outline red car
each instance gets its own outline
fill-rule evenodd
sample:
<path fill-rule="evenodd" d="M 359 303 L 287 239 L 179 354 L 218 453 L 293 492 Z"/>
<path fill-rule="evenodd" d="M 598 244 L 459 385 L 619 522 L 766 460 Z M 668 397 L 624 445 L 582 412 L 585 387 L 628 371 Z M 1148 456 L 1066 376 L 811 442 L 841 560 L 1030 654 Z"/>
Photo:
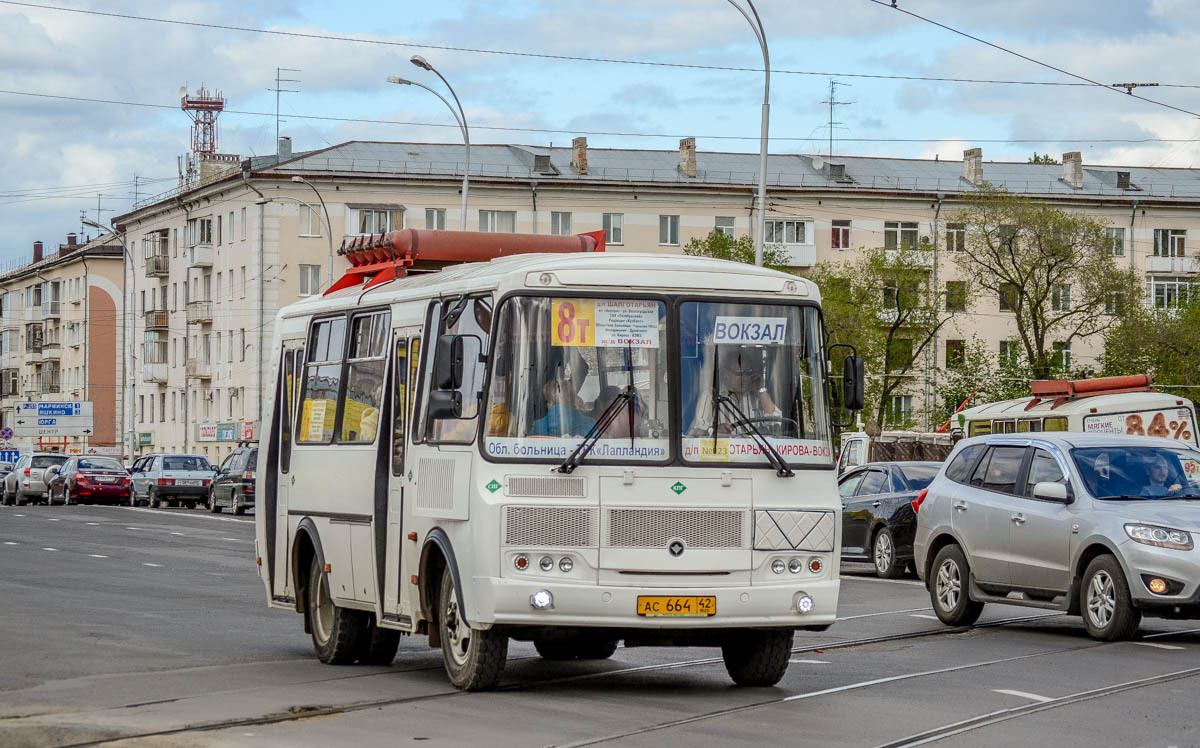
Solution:
<path fill-rule="evenodd" d="M 77 504 L 86 503 L 128 503 L 131 489 L 130 476 L 118 460 L 104 457 L 80 456 L 68 459 L 48 481 L 49 503 Z"/>

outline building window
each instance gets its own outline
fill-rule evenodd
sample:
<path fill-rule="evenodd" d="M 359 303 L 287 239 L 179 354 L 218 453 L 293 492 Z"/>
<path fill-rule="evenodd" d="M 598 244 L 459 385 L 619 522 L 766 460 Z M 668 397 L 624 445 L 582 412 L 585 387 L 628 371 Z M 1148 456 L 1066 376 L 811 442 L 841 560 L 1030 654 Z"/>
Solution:
<path fill-rule="evenodd" d="M 1068 312 L 1071 308 L 1071 288 L 1070 284 L 1057 284 L 1052 290 L 1052 297 L 1051 301 L 1052 311 L 1059 312 Z"/>
<path fill-rule="evenodd" d="M 1173 229 L 1155 229 L 1152 255 L 1162 257 L 1184 257 L 1186 231 Z"/>
<path fill-rule="evenodd" d="M 427 230 L 445 230 L 446 226 L 446 210 L 442 208 L 427 208 L 425 211 L 425 226 Z"/>
<path fill-rule="evenodd" d="M 893 338 L 890 342 L 888 353 L 887 370 L 890 372 L 899 371 L 903 371 L 909 368 L 913 361 L 913 340 L 906 338 Z"/>
<path fill-rule="evenodd" d="M 909 248 L 915 248 L 918 244 L 918 222 L 903 222 L 887 221 L 885 225 L 885 249 Z"/>
<path fill-rule="evenodd" d="M 1012 340 L 1001 340 L 999 343 L 999 360 L 1001 365 L 1010 364 L 1015 362 L 1020 354 L 1020 350 L 1018 341 Z"/>
<path fill-rule="evenodd" d="M 244 206 L 241 210 L 241 239 L 243 240 L 247 238 L 247 210 Z"/>
<path fill-rule="evenodd" d="M 166 422 L 166 393 L 159 393 L 159 404 L 160 422 Z"/>
<path fill-rule="evenodd" d="M 952 251 L 965 251 L 966 247 L 966 233 L 965 224 L 961 223 L 947 223 L 946 228 L 946 240 L 947 250 Z"/>
<path fill-rule="evenodd" d="M 306 237 L 320 237 L 322 232 L 321 229 L 320 214 L 313 206 L 306 204 L 299 205 L 299 236 Z"/>
<path fill-rule="evenodd" d="M 891 399 L 891 405 L 889 415 L 889 419 L 893 424 L 900 425 L 910 422 L 912 418 L 912 405 L 913 397 L 910 395 L 894 395 Z"/>
<path fill-rule="evenodd" d="M 1176 308 L 1188 302 L 1193 284 L 1189 278 L 1183 277 L 1151 276 L 1148 282 L 1149 292 L 1149 298 L 1154 307 L 1158 309 L 1169 309 Z"/>
<path fill-rule="evenodd" d="M 221 244 L 222 234 L 222 216 L 217 216 L 216 221 L 216 244 Z"/>
<path fill-rule="evenodd" d="M 479 228 L 480 232 L 503 233 L 515 233 L 515 211 L 479 210 Z"/>
<path fill-rule="evenodd" d="M 802 220 L 767 220 L 765 223 L 764 242 L 776 244 L 807 244 L 807 223 Z"/>
<path fill-rule="evenodd" d="M 1018 287 L 1014 284 L 1010 283 L 1006 283 L 1001 286 L 999 294 L 999 311 L 1013 312 L 1016 311 L 1016 306 L 1018 295 Z"/>
<path fill-rule="evenodd" d="M 606 234 L 606 244 L 623 244 L 623 214 L 619 213 L 605 213 L 602 217 L 602 227 Z"/>
<path fill-rule="evenodd" d="M 299 267 L 300 271 L 299 292 L 299 296 L 307 296 L 314 295 L 319 292 L 320 286 L 320 265 L 311 265 L 301 264 Z"/>
<path fill-rule="evenodd" d="M 357 216 L 358 233 L 363 235 L 390 232 L 404 227 L 404 211 L 400 209 L 375 208 L 356 208 Z"/>
<path fill-rule="evenodd" d="M 658 243 L 661 245 L 679 245 L 679 215 L 659 215 L 659 239 Z"/>
<path fill-rule="evenodd" d="M 836 249 L 850 249 L 850 236 L 851 220 L 832 220 L 831 248 Z"/>
<path fill-rule="evenodd" d="M 229 243 L 233 243 L 235 236 L 235 213 L 230 210 L 227 220 L 227 234 Z"/>
<path fill-rule="evenodd" d="M 1053 357 L 1054 365 L 1060 369 L 1068 369 L 1071 365 L 1071 344 L 1068 342 L 1053 342 Z"/>
<path fill-rule="evenodd" d="M 240 271 L 241 298 L 246 298 L 247 281 L 246 266 L 241 266 Z"/>
<path fill-rule="evenodd" d="M 1125 253 L 1125 228 L 1119 228 L 1111 227 L 1105 229 L 1111 252 L 1113 256 L 1123 256 Z"/>
<path fill-rule="evenodd" d="M 211 245 L 213 238 L 213 222 L 211 217 L 207 218 L 196 219 L 196 234 L 194 237 L 194 242 L 203 245 Z"/>
<path fill-rule="evenodd" d="M 715 220 L 715 230 L 719 233 L 731 238 L 734 236 L 735 217 L 726 216 L 717 216 Z"/>
<path fill-rule="evenodd" d="M 967 307 L 967 290 L 965 281 L 947 281 L 945 293 L 945 310 L 951 312 L 965 312 Z"/>
<path fill-rule="evenodd" d="M 946 341 L 945 363 L 946 369 L 952 369 L 961 366 L 965 361 L 965 341 L 960 339 L 958 340 L 952 339 Z"/>
<path fill-rule="evenodd" d="M 551 224 L 550 233 L 554 235 L 570 235 L 572 232 L 572 213 L 568 212 L 559 212 L 555 211 L 551 213 Z"/>
<path fill-rule="evenodd" d="M 246 346 L 245 339 L 245 328 L 239 330 L 239 342 L 240 360 L 245 362 L 245 350 Z"/>
<path fill-rule="evenodd" d="M 145 412 L 144 395 L 138 395 L 138 418 L 139 422 L 145 422 Z"/>

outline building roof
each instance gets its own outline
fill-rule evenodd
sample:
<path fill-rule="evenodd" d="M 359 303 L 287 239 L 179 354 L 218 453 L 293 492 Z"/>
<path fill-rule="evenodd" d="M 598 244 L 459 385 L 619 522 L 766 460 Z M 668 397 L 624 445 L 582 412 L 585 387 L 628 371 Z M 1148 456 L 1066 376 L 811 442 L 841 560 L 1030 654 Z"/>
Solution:
<path fill-rule="evenodd" d="M 123 260 L 124 249 L 115 233 L 107 233 L 82 244 L 74 245 L 59 245 L 59 251 L 45 256 L 38 262 L 34 262 L 0 273 L 0 285 L 45 271 L 49 269 L 75 261 L 85 256 L 90 259 L 97 258 L 117 258 Z"/>

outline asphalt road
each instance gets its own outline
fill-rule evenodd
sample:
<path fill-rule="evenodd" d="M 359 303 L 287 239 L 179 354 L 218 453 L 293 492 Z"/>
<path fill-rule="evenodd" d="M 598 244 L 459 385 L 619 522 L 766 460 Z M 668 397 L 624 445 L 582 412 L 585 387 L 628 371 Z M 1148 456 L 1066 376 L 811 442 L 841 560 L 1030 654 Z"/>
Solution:
<path fill-rule="evenodd" d="M 424 637 L 406 637 L 391 667 L 330 667 L 316 661 L 298 615 L 268 609 L 253 564 L 253 520 L 186 510 L 40 506 L 0 508 L 0 746 L 389 746 L 413 744 L 449 746 L 893 746 L 930 744 L 956 746 L 1200 746 L 1200 622 L 1144 621 L 1138 641 L 1105 645 L 1088 639 L 1078 618 L 1010 606 L 988 606 L 979 626 L 969 630 L 949 629 L 933 618 L 926 591 L 916 580 L 884 581 L 853 571 L 845 577 L 839 622 L 827 632 L 797 634 L 792 664 L 778 688 L 741 690 L 730 684 L 716 649 L 620 649 L 608 662 L 558 663 L 542 661 L 528 644 L 513 643 L 500 690 L 468 695 L 452 690 L 442 674 L 440 651 L 428 649 Z"/>

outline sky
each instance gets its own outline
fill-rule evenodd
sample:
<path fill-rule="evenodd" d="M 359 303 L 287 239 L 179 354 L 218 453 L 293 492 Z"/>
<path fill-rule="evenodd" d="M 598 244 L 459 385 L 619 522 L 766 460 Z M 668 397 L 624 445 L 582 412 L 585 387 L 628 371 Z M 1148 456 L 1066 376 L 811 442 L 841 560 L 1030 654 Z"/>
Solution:
<path fill-rule="evenodd" d="M 729 0 L 542 0 L 409 2 L 271 0 L 235 3 L 62 0 L 0 0 L 0 139 L 0 269 L 27 262 L 37 239 L 53 247 L 81 229 L 80 213 L 106 224 L 141 198 L 174 188 L 178 157 L 189 149 L 189 119 L 179 108 L 179 88 L 220 90 L 228 102 L 220 118 L 219 152 L 251 156 L 275 152 L 275 68 L 292 68 L 280 99 L 280 134 L 292 137 L 294 152 L 356 140 L 462 142 L 446 105 L 424 90 L 385 83 L 390 74 L 441 88 L 436 76 L 409 63 L 411 54 L 423 55 L 451 82 L 466 111 L 472 142 L 567 146 L 575 135 L 587 133 L 589 146 L 677 149 L 680 137 L 697 137 L 697 150 L 757 153 L 763 91 L 762 54 L 750 26 Z M 1200 39 L 1200 4 L 1192 0 L 900 0 L 898 4 L 925 21 L 873 0 L 757 0 L 771 59 L 771 153 L 828 153 L 830 81 L 837 80 L 833 153 L 960 160 L 965 148 L 982 147 L 985 160 L 1025 162 L 1031 154 L 1081 150 L 1085 164 L 1200 167 L 1200 78 L 1189 76 Z M 1145 102 L 1100 86 L 1033 83 L 1082 83 L 1078 79 L 955 33 L 944 25 L 1098 83 L 1161 83 L 1134 92 L 1185 111 Z M 895 77 L 1021 81 L 1025 84 L 900 79 Z"/>

